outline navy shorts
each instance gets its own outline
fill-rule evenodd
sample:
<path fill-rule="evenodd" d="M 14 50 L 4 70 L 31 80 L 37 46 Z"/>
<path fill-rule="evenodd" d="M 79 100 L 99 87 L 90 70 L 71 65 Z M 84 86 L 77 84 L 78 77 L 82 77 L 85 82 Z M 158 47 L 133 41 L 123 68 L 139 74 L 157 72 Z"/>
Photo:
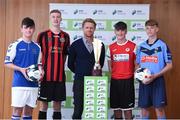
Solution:
<path fill-rule="evenodd" d="M 140 83 L 139 88 L 139 95 L 138 106 L 142 108 L 147 108 L 153 106 L 156 108 L 165 106 L 166 105 L 167 105 L 166 91 L 165 86 L 165 82 L 164 77 L 160 77 L 156 79 L 151 83 L 147 85 Z"/>
<path fill-rule="evenodd" d="M 121 79 L 119 80 L 111 79 L 110 92 L 110 107 L 113 109 L 120 109 L 124 110 L 133 109 L 134 107 L 135 101 L 135 97 L 134 82 L 134 78 L 129 78 L 131 79 Z"/>
<path fill-rule="evenodd" d="M 42 81 L 39 88 L 38 100 L 43 101 L 49 102 L 52 101 L 65 101 L 66 99 L 66 91 L 65 82 L 52 82 Z"/>

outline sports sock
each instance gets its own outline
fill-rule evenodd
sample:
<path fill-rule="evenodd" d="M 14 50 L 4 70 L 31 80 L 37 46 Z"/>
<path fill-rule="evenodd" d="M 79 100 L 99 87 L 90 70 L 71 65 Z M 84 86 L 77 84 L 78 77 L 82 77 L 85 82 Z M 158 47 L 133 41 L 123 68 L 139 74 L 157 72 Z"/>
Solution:
<path fill-rule="evenodd" d="M 32 120 L 32 116 L 23 116 L 23 120 Z"/>
<path fill-rule="evenodd" d="M 53 119 L 61 119 L 61 112 L 53 112 Z"/>
<path fill-rule="evenodd" d="M 21 116 L 13 115 L 12 115 L 11 119 L 14 120 L 20 120 Z"/>
<path fill-rule="evenodd" d="M 41 111 L 39 111 L 38 119 L 46 119 L 47 117 L 47 112 Z"/>

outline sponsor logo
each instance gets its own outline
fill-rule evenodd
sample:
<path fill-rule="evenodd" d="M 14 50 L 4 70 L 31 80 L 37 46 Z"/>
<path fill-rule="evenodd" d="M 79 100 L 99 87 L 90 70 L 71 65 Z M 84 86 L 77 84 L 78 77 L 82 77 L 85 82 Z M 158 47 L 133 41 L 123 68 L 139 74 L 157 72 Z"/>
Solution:
<path fill-rule="evenodd" d="M 136 21 L 138 22 L 134 21 L 132 22 L 131 23 L 131 29 L 134 30 L 144 30 L 145 28 L 144 22 L 140 21 Z"/>
<path fill-rule="evenodd" d="M 158 61 L 158 57 L 156 56 L 143 56 L 141 59 L 142 64 L 143 63 L 146 62 L 150 62 L 157 63 Z"/>
<path fill-rule="evenodd" d="M 26 51 L 26 49 L 24 48 L 21 48 L 17 50 L 21 51 Z"/>
<path fill-rule="evenodd" d="M 89 98 L 94 98 L 94 97 L 93 93 L 86 93 L 85 97 L 91 99 Z"/>
<path fill-rule="evenodd" d="M 86 100 L 85 103 L 87 105 L 94 105 L 94 101 L 92 100 Z"/>
<path fill-rule="evenodd" d="M 76 9 L 76 11 L 75 9 L 73 13 L 76 15 L 79 14 L 79 15 L 88 14 L 83 10 L 79 9 Z"/>
<path fill-rule="evenodd" d="M 116 40 L 116 36 L 113 36 L 111 40 L 113 41 Z"/>
<path fill-rule="evenodd" d="M 61 29 L 68 29 L 68 21 L 66 20 L 62 20 L 60 24 Z"/>
<path fill-rule="evenodd" d="M 105 112 L 106 110 L 104 106 L 98 106 L 97 108 L 97 112 Z"/>
<path fill-rule="evenodd" d="M 86 83 L 86 85 L 92 85 L 93 86 L 94 85 L 94 81 L 90 80 L 87 80 Z"/>
<path fill-rule="evenodd" d="M 10 61 L 10 56 L 6 56 L 5 59 L 6 61 Z"/>
<path fill-rule="evenodd" d="M 97 10 L 96 8 L 95 10 L 93 10 L 92 14 L 95 15 L 105 15 L 106 14 L 105 11 L 104 11 L 101 9 Z"/>
<path fill-rule="evenodd" d="M 125 15 L 126 14 L 123 10 L 115 9 L 112 13 L 112 15 Z"/>
<path fill-rule="evenodd" d="M 97 22 L 96 29 L 99 30 L 105 30 L 106 28 L 106 22 L 104 21 L 97 21 L 96 24 Z"/>
<path fill-rule="evenodd" d="M 94 113 L 85 113 L 85 118 L 91 119 L 94 118 Z"/>
<path fill-rule="evenodd" d="M 106 105 L 106 104 L 105 100 L 97 100 L 97 105 Z"/>
<path fill-rule="evenodd" d="M 49 50 L 50 53 L 60 53 L 62 50 L 62 48 L 58 47 L 53 46 L 55 47 L 50 47 Z"/>
<path fill-rule="evenodd" d="M 128 52 L 130 51 L 130 48 L 126 48 L 125 51 Z"/>
<path fill-rule="evenodd" d="M 113 56 L 113 60 L 116 61 L 128 61 L 129 59 L 129 54 L 114 54 Z"/>
<path fill-rule="evenodd" d="M 86 106 L 85 109 L 85 111 L 89 112 L 93 112 L 94 110 L 93 106 Z"/>
<path fill-rule="evenodd" d="M 82 29 L 82 22 L 80 21 L 73 21 L 73 29 L 80 30 Z"/>
<path fill-rule="evenodd" d="M 145 15 L 145 11 L 144 13 L 143 10 L 137 9 L 133 9 L 135 10 L 132 10 L 131 14 L 134 15 Z"/>
<path fill-rule="evenodd" d="M 67 15 L 68 13 L 69 12 L 63 9 L 60 10 L 60 11 L 62 15 Z"/>

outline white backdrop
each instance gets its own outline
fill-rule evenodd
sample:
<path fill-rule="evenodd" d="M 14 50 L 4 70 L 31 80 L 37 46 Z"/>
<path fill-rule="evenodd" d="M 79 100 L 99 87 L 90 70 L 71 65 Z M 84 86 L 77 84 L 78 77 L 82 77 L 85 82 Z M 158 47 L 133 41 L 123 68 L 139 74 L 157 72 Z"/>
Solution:
<path fill-rule="evenodd" d="M 92 18 L 96 21 L 97 25 L 95 35 L 95 37 L 103 41 L 103 42 L 106 46 L 106 49 L 109 44 L 110 44 L 115 41 L 115 36 L 113 30 L 113 26 L 116 22 L 121 21 L 123 21 L 127 23 L 128 27 L 127 39 L 131 40 L 137 44 L 147 39 L 146 32 L 145 34 L 144 28 L 145 28 L 144 24 L 147 19 L 149 19 L 149 4 L 68 4 L 54 3 L 50 3 L 49 6 L 49 11 L 53 9 L 57 9 L 61 11 L 63 20 L 60 25 L 62 29 L 68 33 L 69 33 L 71 41 L 71 43 L 75 40 L 81 37 L 83 33 L 82 33 L 81 29 L 82 21 L 86 18 Z M 66 68 L 66 72 L 67 80 L 66 85 L 67 89 L 67 100 L 63 103 L 62 108 L 62 113 L 63 119 L 70 119 L 72 115 L 73 111 L 72 87 L 73 78 L 73 74 Z M 135 118 L 140 118 L 140 112 L 138 108 L 136 107 L 133 111 Z M 107 61 L 105 61 L 105 65 L 103 68 L 103 74 L 109 76 L 109 75 L 107 67 Z M 138 84 L 139 83 L 135 82 L 136 101 L 136 105 L 137 107 L 138 90 Z M 52 108 L 50 103 L 48 111 L 48 118 L 51 118 L 52 114 Z M 109 119 L 112 115 L 112 112 L 113 111 L 109 110 Z"/>

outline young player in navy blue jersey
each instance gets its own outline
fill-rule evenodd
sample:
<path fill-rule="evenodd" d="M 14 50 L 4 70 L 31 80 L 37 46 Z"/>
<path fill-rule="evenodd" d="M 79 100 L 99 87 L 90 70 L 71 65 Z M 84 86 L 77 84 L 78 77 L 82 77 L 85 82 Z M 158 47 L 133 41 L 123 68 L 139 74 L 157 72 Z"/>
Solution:
<path fill-rule="evenodd" d="M 22 36 L 22 37 L 17 40 L 16 41 L 9 45 L 5 59 L 4 64 L 5 62 L 5 66 L 14 70 L 14 74 L 13 78 L 12 87 L 11 105 L 13 108 L 12 116 L 12 120 L 18 120 L 20 119 L 22 114 L 23 114 L 23 119 L 32 119 L 32 116 L 33 108 L 36 107 L 36 103 L 38 94 L 38 83 L 36 82 L 27 81 L 26 68 L 30 66 L 30 65 L 37 64 L 41 65 L 41 50 L 39 45 L 32 41 L 32 37 L 35 30 L 35 25 L 34 21 L 31 18 L 27 17 L 22 20 L 21 28 Z"/>
<path fill-rule="evenodd" d="M 150 80 L 140 83 L 139 90 L 139 100 L 138 104 L 141 109 L 142 113 L 142 119 L 149 119 L 149 109 L 152 105 L 155 109 L 155 111 L 158 119 L 164 119 L 166 118 L 164 108 L 167 104 L 166 92 L 165 85 L 165 81 L 163 75 L 172 68 L 172 55 L 166 43 L 161 39 L 157 38 L 157 34 L 159 30 L 158 26 L 158 22 L 154 20 L 149 20 L 145 22 L 146 32 L 148 36 L 148 40 L 142 43 L 138 46 L 137 53 L 137 57 L 136 61 L 140 68 L 147 68 L 151 71 L 152 75 L 150 76 Z"/>

